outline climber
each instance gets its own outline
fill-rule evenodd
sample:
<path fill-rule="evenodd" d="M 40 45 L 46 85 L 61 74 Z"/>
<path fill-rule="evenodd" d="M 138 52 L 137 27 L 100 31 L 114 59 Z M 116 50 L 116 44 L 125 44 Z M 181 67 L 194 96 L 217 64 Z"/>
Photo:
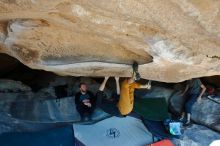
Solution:
<path fill-rule="evenodd" d="M 117 105 L 120 95 L 120 88 L 119 81 L 119 77 L 115 77 L 116 85 L 116 93 L 113 93 L 110 98 L 108 98 L 106 92 L 104 92 L 105 86 L 109 78 L 110 77 L 105 77 L 101 85 L 100 86 L 98 91 L 96 95 L 97 101 L 96 105 L 104 111 L 109 114 L 115 116 L 120 116 L 119 109 L 118 111 Z"/>
<path fill-rule="evenodd" d="M 195 78 L 197 79 L 192 79 L 187 81 L 187 84 L 185 89 L 181 95 L 182 96 L 186 95 L 189 98 L 186 101 L 185 105 L 184 106 L 186 114 L 186 120 L 184 124 L 187 126 L 188 125 L 190 125 L 190 118 L 192 113 L 190 112 L 192 112 L 192 108 L 195 102 L 199 102 L 201 99 L 206 90 L 206 88 L 202 83 L 200 80 L 201 79 Z M 180 119 L 182 121 L 183 121 L 185 117 L 185 113 L 183 113 Z"/>
<path fill-rule="evenodd" d="M 88 91 L 87 89 L 87 85 L 84 83 L 80 83 L 79 87 L 80 91 L 75 94 L 75 100 L 76 108 L 80 115 L 81 119 L 82 122 L 83 120 L 84 122 L 86 113 L 90 121 L 91 119 L 91 117 L 93 112 L 95 108 L 95 101 L 96 103 L 95 97 L 92 92 Z"/>
<path fill-rule="evenodd" d="M 133 108 L 134 96 L 134 90 L 138 88 L 144 88 L 149 89 L 151 88 L 150 81 L 148 84 L 142 85 L 136 82 L 138 80 L 140 80 L 140 75 L 138 72 L 138 64 L 135 62 L 133 65 L 133 74 L 131 78 L 125 79 L 122 83 L 122 85 L 120 89 L 119 82 L 119 78 L 117 77 L 115 77 L 117 92 L 116 94 L 112 94 L 114 95 L 113 98 L 110 99 L 114 105 L 114 111 L 116 111 L 114 115 L 115 115 L 118 113 L 120 113 L 120 115 L 125 116 L 131 112 Z M 103 104 L 103 100 L 106 97 L 103 91 L 105 87 L 105 85 L 108 79 L 108 77 L 105 77 L 105 78 L 99 89 L 99 91 L 97 94 L 97 98 L 98 104 L 96 105 L 101 105 L 102 102 Z M 118 110 L 115 109 L 118 108 Z"/>

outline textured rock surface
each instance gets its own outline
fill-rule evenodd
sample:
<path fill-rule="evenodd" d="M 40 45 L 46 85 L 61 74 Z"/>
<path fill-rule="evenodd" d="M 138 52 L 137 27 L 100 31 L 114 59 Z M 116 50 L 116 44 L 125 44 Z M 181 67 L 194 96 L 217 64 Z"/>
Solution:
<path fill-rule="evenodd" d="M 5 79 L 1 79 L 0 82 L 0 92 L 26 92 L 31 91 L 31 88 L 18 81 L 9 80 Z"/>
<path fill-rule="evenodd" d="M 220 114 L 219 112 L 220 108 L 220 104 L 213 101 L 204 97 L 203 98 L 201 101 L 202 102 L 198 102 L 193 105 L 192 116 L 193 121 L 195 121 L 195 122 L 206 126 L 220 132 Z M 170 107 L 173 113 L 175 113 L 178 115 L 180 115 L 185 101 L 184 101 L 183 97 L 181 97 L 179 93 L 177 93 L 173 95 L 170 100 Z M 216 101 L 220 102 L 220 98 L 216 97 L 218 98 L 215 98 Z"/>
<path fill-rule="evenodd" d="M 140 69 L 143 78 L 171 82 L 181 81 L 190 78 L 203 76 L 216 75 L 220 75 L 220 24 L 220 2 L 215 0 L 190 0 L 146 0 L 59 0 L 1 0 L 0 3 L 0 52 L 6 53 L 16 58 L 23 63 L 31 68 L 47 70 L 63 75 L 82 76 L 104 76 L 108 75 L 127 76 L 131 75 L 131 69 L 128 65 L 135 60 L 141 64 Z"/>
<path fill-rule="evenodd" d="M 213 131 L 203 126 L 194 124 L 193 123 L 192 127 L 188 127 L 188 128 L 184 130 L 183 138 L 181 139 L 174 139 L 172 140 L 175 146 L 208 146 L 213 142 L 220 139 L 220 137 L 219 133 Z"/>
<path fill-rule="evenodd" d="M 68 121 L 75 122 L 80 121 L 80 117 L 75 107 L 73 94 L 79 91 L 78 86 L 80 82 L 84 82 L 88 84 L 89 91 L 96 93 L 100 85 L 94 80 L 90 78 L 76 78 L 62 77 L 56 76 L 50 80 L 46 81 L 47 87 L 39 89 L 37 92 L 33 92 L 30 87 L 18 81 L 9 80 L 3 79 L 0 80 L 0 115 L 2 111 L 9 114 L 13 117 L 18 119 L 23 120 L 34 122 L 47 122 L 45 123 L 52 122 L 52 123 L 59 122 L 63 122 Z M 61 96 L 66 98 L 58 99 L 55 90 L 56 86 L 67 85 L 67 95 L 70 97 Z M 93 115 L 93 120 L 99 120 L 105 118 L 109 116 L 108 114 L 97 108 Z M 105 89 L 105 91 L 110 98 L 111 93 L 110 89 Z M 41 80 L 42 76 L 36 76 L 37 80 Z M 107 84 L 112 83 L 110 80 Z M 72 92 L 68 91 L 69 88 Z M 105 86 L 109 88 L 109 85 Z"/>
<path fill-rule="evenodd" d="M 219 103 L 217 103 L 208 99 L 202 100 L 202 102 L 198 103 L 196 103 L 193 109 L 192 114 L 192 119 L 198 123 L 205 125 L 220 132 L 220 112 L 219 114 L 220 107 L 220 99 L 218 98 L 215 100 L 219 102 Z"/>

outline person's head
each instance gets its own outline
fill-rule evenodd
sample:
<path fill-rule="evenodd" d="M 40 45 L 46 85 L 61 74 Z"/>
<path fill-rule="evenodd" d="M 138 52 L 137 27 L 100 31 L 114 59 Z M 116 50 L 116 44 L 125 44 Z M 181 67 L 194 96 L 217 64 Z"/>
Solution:
<path fill-rule="evenodd" d="M 87 92 L 87 87 L 86 83 L 80 83 L 79 86 L 81 92 Z"/>

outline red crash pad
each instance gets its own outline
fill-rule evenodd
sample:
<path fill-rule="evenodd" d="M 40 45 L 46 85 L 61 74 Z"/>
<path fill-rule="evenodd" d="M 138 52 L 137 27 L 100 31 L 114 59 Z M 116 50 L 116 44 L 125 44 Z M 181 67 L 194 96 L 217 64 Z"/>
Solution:
<path fill-rule="evenodd" d="M 163 140 L 149 145 L 146 146 L 174 146 L 174 144 L 169 140 Z"/>

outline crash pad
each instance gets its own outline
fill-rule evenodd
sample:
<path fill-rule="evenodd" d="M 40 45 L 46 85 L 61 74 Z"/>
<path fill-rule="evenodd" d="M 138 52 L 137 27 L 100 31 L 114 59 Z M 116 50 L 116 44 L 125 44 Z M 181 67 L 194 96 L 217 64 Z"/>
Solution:
<path fill-rule="evenodd" d="M 146 146 L 174 146 L 174 145 L 170 140 L 166 139 L 164 140 L 162 140 L 158 142 L 148 145 Z"/>
<path fill-rule="evenodd" d="M 72 125 L 64 127 L 48 130 L 37 132 L 20 132 L 4 133 L 0 135 L 0 146 L 74 146 L 75 144 L 74 131 L 73 133 Z"/>
<path fill-rule="evenodd" d="M 117 117 L 112 117 L 99 122 L 95 124 L 89 125 L 75 124 L 73 125 L 75 134 L 75 138 L 80 141 L 81 144 L 77 144 L 77 146 L 138 146 L 145 145 L 149 144 L 153 142 L 152 137 L 152 135 L 147 129 L 142 122 L 142 120 L 132 117 L 128 116 L 123 118 Z"/>
<path fill-rule="evenodd" d="M 162 121 L 169 117 L 168 110 L 168 106 L 165 98 L 136 98 L 134 104 L 134 111 L 144 117 L 144 119 L 152 120 L 157 121 Z"/>

